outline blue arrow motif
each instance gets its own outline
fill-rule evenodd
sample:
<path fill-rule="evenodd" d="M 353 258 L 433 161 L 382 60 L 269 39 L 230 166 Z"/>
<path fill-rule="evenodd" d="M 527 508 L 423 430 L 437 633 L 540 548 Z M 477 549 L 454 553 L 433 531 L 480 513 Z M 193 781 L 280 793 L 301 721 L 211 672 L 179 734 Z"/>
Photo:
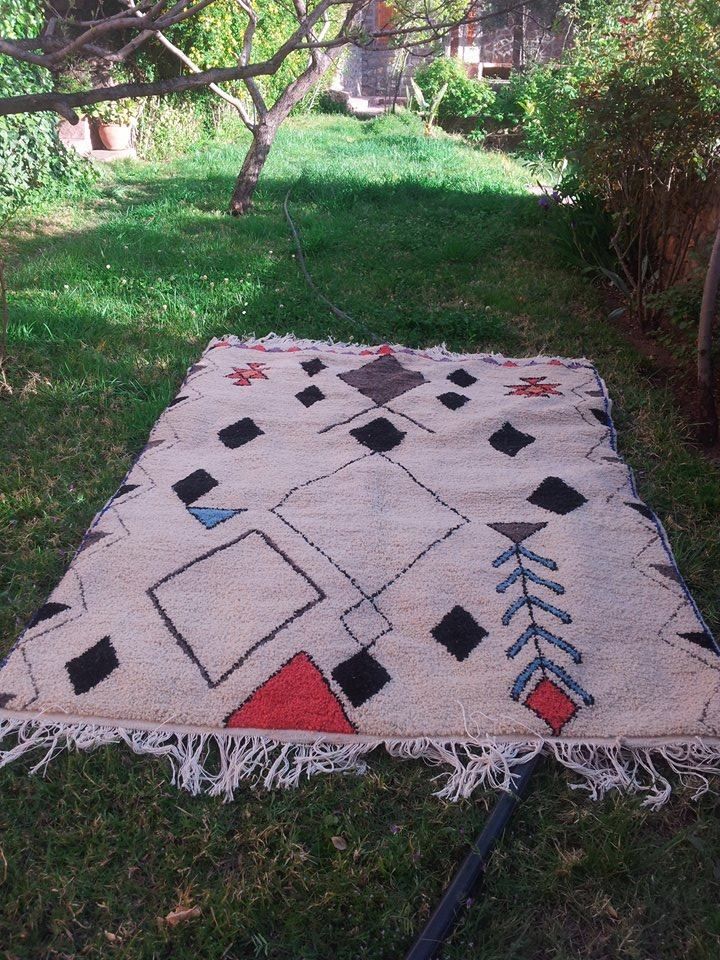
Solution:
<path fill-rule="evenodd" d="M 536 637 L 543 639 L 566 652 L 576 664 L 582 663 L 582 657 L 579 651 L 571 644 L 559 637 L 553 634 L 536 624 L 531 624 L 512 646 L 506 651 L 506 655 L 511 659 L 515 657 L 524 647 L 530 640 Z"/>
<path fill-rule="evenodd" d="M 540 598 L 531 594 L 519 598 L 509 606 L 502 618 L 503 625 L 507 626 L 510 622 L 515 614 L 524 606 L 530 607 L 535 606 L 558 618 L 562 622 L 567 624 L 572 622 L 572 617 L 566 612 L 544 601 Z"/>
<path fill-rule="evenodd" d="M 557 594 L 565 594 L 565 588 L 557 582 L 543 578 L 534 573 L 532 570 L 518 566 L 503 582 L 497 585 L 496 592 L 503 593 L 520 578 L 524 575 L 529 580 L 535 583 L 546 587 Z"/>
<path fill-rule="evenodd" d="M 572 691 L 578 695 L 586 706 L 594 705 L 594 698 L 575 681 L 560 667 L 548 658 L 540 656 L 536 658 L 520 673 L 511 690 L 511 695 L 514 700 L 518 700 L 524 689 L 535 672 L 544 668 L 552 673 Z"/>

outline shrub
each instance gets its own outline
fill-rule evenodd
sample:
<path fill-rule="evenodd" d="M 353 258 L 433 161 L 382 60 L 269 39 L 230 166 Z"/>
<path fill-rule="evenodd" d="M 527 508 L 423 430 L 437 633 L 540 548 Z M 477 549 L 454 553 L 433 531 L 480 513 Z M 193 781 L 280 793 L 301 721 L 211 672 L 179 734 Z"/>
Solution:
<path fill-rule="evenodd" d="M 466 121 L 488 115 L 495 100 L 495 93 L 486 81 L 469 78 L 462 64 L 455 58 L 442 57 L 435 60 L 428 65 L 418 68 L 414 76 L 415 81 L 428 102 L 432 101 L 445 83 L 447 89 L 438 109 L 438 119 L 441 124 L 451 127 L 462 127 Z"/>
<path fill-rule="evenodd" d="M 49 193 L 72 180 L 84 180 L 90 177 L 89 166 L 61 144 L 57 132 L 58 121 L 55 115 L 47 113 L 0 117 L 0 220 L 37 192 Z M 14 95 L 20 92 L 38 92 L 49 89 L 51 85 L 47 74 L 38 67 L 0 56 L 0 96 Z M 23 0 L 3 0 L 0 10 L 0 35 L 7 37 L 32 35 L 40 32 L 43 21 L 42 3 L 28 3 Z"/>
<path fill-rule="evenodd" d="M 586 193 L 599 198 L 613 220 L 612 242 L 631 304 L 644 326 L 655 326 L 658 320 L 646 298 L 677 283 L 683 269 L 694 222 L 710 197 L 718 190 L 720 163 L 720 9 L 715 0 L 584 0 L 584 14 L 574 47 L 557 66 L 542 68 L 529 76 L 522 98 L 527 145 L 550 161 L 568 160 L 563 189 L 571 195 Z"/>

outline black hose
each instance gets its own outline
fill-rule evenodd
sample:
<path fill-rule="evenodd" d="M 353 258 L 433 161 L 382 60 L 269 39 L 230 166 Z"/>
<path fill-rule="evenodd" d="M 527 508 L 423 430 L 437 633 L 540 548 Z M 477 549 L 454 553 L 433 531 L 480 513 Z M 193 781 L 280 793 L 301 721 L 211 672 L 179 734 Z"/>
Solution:
<path fill-rule="evenodd" d="M 308 271 L 298 231 L 289 212 L 288 204 L 291 190 L 287 191 L 283 206 L 284 212 L 294 240 L 298 264 L 308 286 L 316 295 L 331 311 L 337 318 L 350 325 L 361 328 L 372 344 L 384 343 L 367 325 L 352 318 L 329 300 L 317 287 Z"/>
<path fill-rule="evenodd" d="M 529 782 L 540 762 L 541 756 L 537 755 L 520 766 L 514 786 L 511 791 L 503 794 L 494 806 L 482 831 L 476 839 L 470 851 L 445 890 L 440 901 L 406 955 L 405 960 L 433 960 L 446 941 L 455 925 L 467 901 L 476 889 L 484 873 L 491 853 L 528 787 Z"/>

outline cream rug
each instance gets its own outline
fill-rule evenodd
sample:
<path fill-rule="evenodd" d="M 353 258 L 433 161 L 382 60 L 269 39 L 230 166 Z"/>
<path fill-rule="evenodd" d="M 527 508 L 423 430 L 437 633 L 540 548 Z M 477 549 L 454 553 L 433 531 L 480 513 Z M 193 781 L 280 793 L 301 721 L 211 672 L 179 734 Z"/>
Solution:
<path fill-rule="evenodd" d="M 510 786 L 513 768 L 544 748 L 582 777 L 594 797 L 612 788 L 646 792 L 646 802 L 656 806 L 668 796 L 671 772 L 701 791 L 720 764 L 720 652 L 681 578 L 658 519 L 640 499 L 628 469 L 618 456 L 606 387 L 588 361 L 451 355 L 443 349 L 364 348 L 274 337 L 253 341 L 213 340 L 153 430 L 146 447 L 114 496 L 94 520 L 65 576 L 20 637 L 0 672 L 0 701 L 6 763 L 28 750 L 43 748 L 40 769 L 59 748 L 126 741 L 135 751 L 169 756 L 179 785 L 229 797 L 243 778 L 281 786 L 318 771 L 362 769 L 364 754 L 381 743 L 395 755 L 424 758 L 440 766 L 442 797 L 466 796 L 476 785 Z"/>

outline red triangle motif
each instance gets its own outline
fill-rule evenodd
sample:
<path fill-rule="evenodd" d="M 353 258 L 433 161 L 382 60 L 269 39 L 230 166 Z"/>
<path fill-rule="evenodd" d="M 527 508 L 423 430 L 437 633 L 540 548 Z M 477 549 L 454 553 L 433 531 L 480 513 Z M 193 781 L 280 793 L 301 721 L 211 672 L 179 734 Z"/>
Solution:
<path fill-rule="evenodd" d="M 226 726 L 230 728 L 249 728 L 283 730 L 302 730 L 335 733 L 356 733 L 355 729 L 348 719 L 340 702 L 331 691 L 324 677 L 306 652 L 301 652 L 296 655 L 262 685 L 228 718 Z"/>

